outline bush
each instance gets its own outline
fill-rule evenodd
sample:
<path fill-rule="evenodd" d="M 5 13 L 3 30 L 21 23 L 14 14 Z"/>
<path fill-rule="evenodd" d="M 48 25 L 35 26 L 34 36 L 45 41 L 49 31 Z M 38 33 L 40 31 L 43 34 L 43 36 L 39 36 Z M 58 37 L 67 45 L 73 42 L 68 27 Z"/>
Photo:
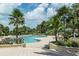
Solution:
<path fill-rule="evenodd" d="M 5 38 L 7 39 L 2 39 L 4 40 L 0 41 L 0 44 L 14 44 L 12 43 L 20 44 L 24 43 L 24 39 L 22 38 L 15 39 L 13 38 L 14 39 L 10 38 Z"/>
<path fill-rule="evenodd" d="M 22 38 L 17 38 L 19 39 L 15 39 L 15 43 L 20 44 L 24 43 L 24 39 Z"/>
<path fill-rule="evenodd" d="M 0 44 L 13 44 L 14 43 L 14 39 L 8 38 L 3 39 L 1 42 L 0 40 Z"/>
<path fill-rule="evenodd" d="M 72 45 L 72 41 L 71 40 L 67 40 L 66 42 L 65 40 L 65 45 L 69 47 L 73 46 Z"/>
<path fill-rule="evenodd" d="M 58 45 L 60 45 L 65 46 L 64 41 L 60 40 L 62 41 L 58 41 Z"/>
<path fill-rule="evenodd" d="M 67 30 L 67 32 L 66 30 L 64 35 L 63 33 L 64 37 L 65 42 L 66 41 L 70 38 L 71 32 Z"/>
<path fill-rule="evenodd" d="M 72 41 L 72 47 L 79 47 L 79 43 L 75 41 Z"/>
<path fill-rule="evenodd" d="M 79 47 L 79 41 L 75 41 L 69 40 L 65 41 L 61 40 L 59 41 L 52 42 L 54 43 L 54 44 L 62 46 L 74 47 Z"/>
<path fill-rule="evenodd" d="M 65 46 L 64 41 L 60 40 L 61 41 L 58 41 L 52 42 L 57 45 Z"/>

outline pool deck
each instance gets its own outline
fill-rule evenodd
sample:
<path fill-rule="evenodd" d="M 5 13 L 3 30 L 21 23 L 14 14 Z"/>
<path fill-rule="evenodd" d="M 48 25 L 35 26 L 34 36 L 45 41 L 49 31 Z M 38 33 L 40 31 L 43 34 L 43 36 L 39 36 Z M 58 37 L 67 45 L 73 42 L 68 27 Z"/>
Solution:
<path fill-rule="evenodd" d="M 61 51 L 55 51 L 54 49 L 50 50 L 45 48 L 45 46 L 49 44 L 50 41 L 54 41 L 54 39 L 55 41 L 54 36 L 49 36 L 41 38 L 37 38 L 35 39 L 40 39 L 42 41 L 33 43 L 26 44 L 26 47 L 25 48 L 21 47 L 17 47 L 13 48 L 14 47 L 10 48 L 0 48 L 0 56 L 69 56 L 70 55 L 70 56 L 72 55 L 65 52 Z"/>

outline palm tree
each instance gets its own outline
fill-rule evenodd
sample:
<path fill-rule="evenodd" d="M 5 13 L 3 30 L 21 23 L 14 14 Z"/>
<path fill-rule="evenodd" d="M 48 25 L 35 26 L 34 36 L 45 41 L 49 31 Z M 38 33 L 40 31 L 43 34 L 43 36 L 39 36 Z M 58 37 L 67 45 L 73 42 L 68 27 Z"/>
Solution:
<path fill-rule="evenodd" d="M 55 16 L 51 17 L 50 20 L 51 24 L 50 22 L 50 26 L 52 26 L 52 28 L 53 28 L 56 41 L 58 41 L 58 37 L 57 39 L 58 35 L 59 28 L 61 27 L 61 26 L 59 18 L 56 14 Z"/>
<path fill-rule="evenodd" d="M 64 26 L 64 39 L 65 37 L 66 30 L 67 24 L 67 22 L 69 11 L 70 10 L 68 6 L 67 8 L 65 5 L 61 7 L 57 10 L 57 13 L 60 18 L 63 22 Z"/>
<path fill-rule="evenodd" d="M 74 40 L 76 36 L 75 32 L 76 26 L 76 21 L 74 11 L 72 10 L 69 16 L 69 18 L 71 22 L 70 22 L 72 30 L 73 30 L 73 38 Z"/>
<path fill-rule="evenodd" d="M 75 4 L 73 4 L 72 7 L 72 12 L 74 17 L 73 22 L 73 36 L 74 34 L 73 38 L 74 36 L 74 40 L 76 36 L 75 31 L 76 28 L 79 28 L 78 24 L 79 25 L 78 21 L 79 23 L 78 17 L 79 19 L 79 4 L 77 3 Z"/>
<path fill-rule="evenodd" d="M 15 8 L 12 12 L 9 18 L 10 19 L 10 23 L 8 24 L 13 24 L 15 26 L 16 30 L 16 43 L 20 43 L 18 41 L 18 29 L 19 25 L 23 25 L 24 23 L 24 16 L 23 18 L 24 15 L 23 14 L 19 9 Z"/>

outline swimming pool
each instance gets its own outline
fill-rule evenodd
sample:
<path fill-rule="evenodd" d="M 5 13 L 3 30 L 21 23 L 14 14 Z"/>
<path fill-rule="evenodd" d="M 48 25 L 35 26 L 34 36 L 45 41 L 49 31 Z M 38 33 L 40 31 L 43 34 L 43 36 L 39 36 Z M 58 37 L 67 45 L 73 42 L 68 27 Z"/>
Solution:
<path fill-rule="evenodd" d="M 34 35 L 30 35 L 28 36 L 23 36 L 24 42 L 27 43 L 32 43 L 40 41 L 41 40 L 37 40 L 34 38 L 38 38 L 43 37 L 45 36 Z"/>

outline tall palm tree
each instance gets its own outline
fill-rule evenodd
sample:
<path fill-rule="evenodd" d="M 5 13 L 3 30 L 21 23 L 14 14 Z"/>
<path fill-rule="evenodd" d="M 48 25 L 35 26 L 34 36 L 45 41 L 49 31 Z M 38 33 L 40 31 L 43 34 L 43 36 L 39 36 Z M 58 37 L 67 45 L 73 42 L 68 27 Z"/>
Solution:
<path fill-rule="evenodd" d="M 18 41 L 18 29 L 19 25 L 23 25 L 24 23 L 24 16 L 23 18 L 24 15 L 23 14 L 19 9 L 15 8 L 12 12 L 9 18 L 10 19 L 10 23 L 8 24 L 13 24 L 15 26 L 16 30 L 16 43 L 20 43 Z"/>
<path fill-rule="evenodd" d="M 61 7 L 57 10 L 57 13 L 60 18 L 61 19 L 62 19 L 64 26 L 64 39 L 65 37 L 66 30 L 67 24 L 67 20 L 69 11 L 69 7 L 66 7 L 65 5 Z"/>
<path fill-rule="evenodd" d="M 74 11 L 72 10 L 69 16 L 71 18 L 69 18 L 71 22 L 70 22 L 72 30 L 73 30 L 73 39 L 77 38 L 76 37 L 75 31 L 76 27 L 76 21 Z"/>
<path fill-rule="evenodd" d="M 72 12 L 74 16 L 73 23 L 73 32 L 74 36 L 73 36 L 75 40 L 76 35 L 75 32 L 76 27 L 77 28 L 79 28 L 78 24 L 79 26 L 79 19 L 78 21 L 79 15 L 79 4 L 77 3 L 76 3 L 72 5 Z"/>
<path fill-rule="evenodd" d="M 54 30 L 54 33 L 56 41 L 58 41 L 58 37 L 57 39 L 58 35 L 59 28 L 61 27 L 61 24 L 58 16 L 56 15 L 50 18 L 50 20 L 51 23 L 50 24 Z"/>

